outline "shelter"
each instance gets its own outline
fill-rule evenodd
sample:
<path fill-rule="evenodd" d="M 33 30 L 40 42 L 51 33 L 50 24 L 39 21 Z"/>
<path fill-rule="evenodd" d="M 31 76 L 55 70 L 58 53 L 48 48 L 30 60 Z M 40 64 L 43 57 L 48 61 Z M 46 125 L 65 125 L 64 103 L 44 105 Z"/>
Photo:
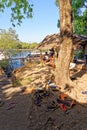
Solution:
<path fill-rule="evenodd" d="M 56 47 L 58 47 L 59 48 L 61 44 L 60 41 L 60 34 L 50 34 L 52 35 L 47 35 L 37 47 L 37 49 L 41 50 L 50 49 Z M 78 34 L 73 34 L 73 37 L 72 35 L 74 49 L 76 49 L 83 48 L 85 53 L 87 53 L 87 37 L 86 36 L 76 35 Z"/>
<path fill-rule="evenodd" d="M 84 51 L 84 54 L 87 54 L 87 36 L 80 35 L 79 37 L 81 40 L 82 41 L 78 44 L 81 45 Z"/>
<path fill-rule="evenodd" d="M 60 39 L 60 35 L 58 34 L 50 34 L 52 35 L 47 35 L 43 40 L 37 47 L 37 49 L 43 50 L 48 49 L 54 48 L 55 47 L 59 47 L 60 45 L 60 41 L 59 43 Z"/>
<path fill-rule="evenodd" d="M 48 50 L 52 48 L 57 48 L 58 51 L 60 48 L 61 43 L 60 42 L 60 34 L 58 33 L 59 34 L 55 34 L 47 35 L 42 41 L 36 48 L 37 49 L 41 50 L 40 51 L 40 56 L 42 60 L 42 50 Z M 76 50 L 83 49 L 85 55 L 86 53 L 87 55 L 87 37 L 86 36 L 76 35 L 78 34 L 73 34 L 72 38 L 73 40 L 73 46 L 74 50 Z M 72 53 L 72 58 L 73 56 L 74 51 Z"/>

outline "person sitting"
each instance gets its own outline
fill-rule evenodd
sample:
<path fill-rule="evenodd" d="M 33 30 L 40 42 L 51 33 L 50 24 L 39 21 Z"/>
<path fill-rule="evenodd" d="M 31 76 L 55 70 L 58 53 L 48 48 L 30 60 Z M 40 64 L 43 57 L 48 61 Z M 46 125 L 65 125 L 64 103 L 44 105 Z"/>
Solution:
<path fill-rule="evenodd" d="M 55 68 L 55 66 L 54 57 L 52 55 L 50 58 L 50 63 L 49 64 L 50 66 Z"/>
<path fill-rule="evenodd" d="M 49 56 L 47 52 L 45 52 L 45 54 L 43 58 L 43 61 L 48 62 L 50 61 Z"/>
<path fill-rule="evenodd" d="M 49 54 L 50 57 L 53 57 L 54 53 L 54 49 L 53 48 L 48 51 L 50 51 Z"/>

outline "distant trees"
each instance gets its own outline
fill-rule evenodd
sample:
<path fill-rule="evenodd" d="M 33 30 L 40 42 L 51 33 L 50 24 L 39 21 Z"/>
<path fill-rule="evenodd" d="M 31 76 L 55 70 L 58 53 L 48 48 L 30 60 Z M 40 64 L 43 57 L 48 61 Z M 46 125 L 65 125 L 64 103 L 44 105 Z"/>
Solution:
<path fill-rule="evenodd" d="M 22 49 L 30 49 L 30 44 L 23 42 L 22 45 Z"/>
<path fill-rule="evenodd" d="M 16 34 L 16 31 L 11 28 L 10 27 L 7 31 L 4 29 L 0 29 L 0 49 L 31 49 L 36 48 L 34 47 L 38 44 L 36 43 L 35 42 L 31 44 L 23 42 L 20 41 L 18 37 L 18 34 Z"/>
<path fill-rule="evenodd" d="M 26 43 L 22 42 L 22 48 L 25 49 L 33 49 L 39 44 L 36 42 L 30 43 Z"/>
<path fill-rule="evenodd" d="M 38 44 L 37 42 L 32 42 L 34 43 L 30 44 L 30 49 L 34 49 Z"/>
<path fill-rule="evenodd" d="M 9 49 L 14 48 L 18 48 L 19 44 L 20 46 L 20 40 L 19 42 L 18 35 L 17 36 L 16 31 L 11 28 L 10 28 L 6 31 L 5 29 L 1 29 L 0 32 L 0 48 L 4 49 L 8 49 L 9 47 Z"/>

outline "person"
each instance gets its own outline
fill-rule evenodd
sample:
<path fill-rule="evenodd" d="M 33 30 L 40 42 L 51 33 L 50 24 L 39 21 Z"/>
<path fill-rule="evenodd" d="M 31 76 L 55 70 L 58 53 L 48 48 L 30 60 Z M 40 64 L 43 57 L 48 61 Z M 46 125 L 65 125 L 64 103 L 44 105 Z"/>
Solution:
<path fill-rule="evenodd" d="M 50 61 L 49 65 L 53 67 L 55 67 L 55 62 L 54 64 L 55 60 L 54 55 L 55 53 L 54 48 L 51 48 L 49 51 L 49 55 Z"/>
<path fill-rule="evenodd" d="M 50 64 L 49 65 L 55 68 L 54 57 L 52 55 L 50 58 Z"/>
<path fill-rule="evenodd" d="M 49 54 L 50 57 L 53 57 L 54 53 L 54 49 L 53 48 L 48 51 L 50 51 Z"/>
<path fill-rule="evenodd" d="M 49 56 L 47 52 L 46 51 L 43 59 L 43 60 L 47 62 L 50 61 Z"/>
<path fill-rule="evenodd" d="M 78 58 L 75 54 L 74 59 L 74 63 L 77 63 L 77 60 Z"/>
<path fill-rule="evenodd" d="M 87 66 L 87 54 L 85 54 L 85 62 Z"/>

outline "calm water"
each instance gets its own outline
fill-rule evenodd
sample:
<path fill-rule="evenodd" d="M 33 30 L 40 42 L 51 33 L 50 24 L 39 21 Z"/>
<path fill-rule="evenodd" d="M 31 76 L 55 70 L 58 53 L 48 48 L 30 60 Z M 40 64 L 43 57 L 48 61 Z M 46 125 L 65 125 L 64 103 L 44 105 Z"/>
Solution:
<path fill-rule="evenodd" d="M 14 50 L 10 49 L 12 50 L 5 50 L 4 55 L 9 58 L 8 62 L 8 66 L 4 67 L 3 68 L 8 77 L 11 76 L 12 71 L 15 69 L 20 67 L 24 65 L 26 63 L 23 61 L 24 60 L 19 58 L 24 58 L 28 57 L 29 58 L 31 56 L 33 56 L 39 53 L 36 49 L 36 51 L 31 51 L 27 49 L 28 50 Z"/>
<path fill-rule="evenodd" d="M 20 67 L 24 65 L 23 61 L 21 61 L 23 60 L 19 58 L 24 58 L 31 54 L 31 52 L 27 50 L 28 51 L 24 51 L 10 52 L 9 50 L 8 56 L 12 59 L 8 61 L 10 62 L 9 63 L 10 67 L 12 70 Z M 18 58 L 20 59 L 17 59 Z"/>

